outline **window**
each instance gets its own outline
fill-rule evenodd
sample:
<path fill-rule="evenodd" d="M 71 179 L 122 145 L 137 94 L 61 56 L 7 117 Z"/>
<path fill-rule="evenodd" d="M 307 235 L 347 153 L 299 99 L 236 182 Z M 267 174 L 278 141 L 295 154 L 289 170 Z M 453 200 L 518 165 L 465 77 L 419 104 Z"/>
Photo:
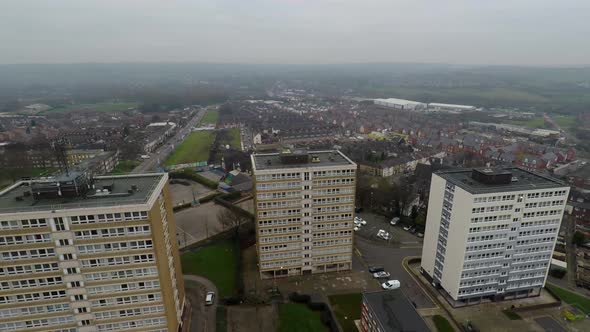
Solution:
<path fill-rule="evenodd" d="M 85 300 L 85 295 L 80 294 L 78 295 L 74 295 L 73 297 L 73 301 L 81 301 Z"/>
<path fill-rule="evenodd" d="M 310 186 L 309 185 L 305 185 L 304 188 L 304 190 L 310 190 Z"/>
<path fill-rule="evenodd" d="M 80 321 L 81 326 L 86 326 L 90 325 L 90 320 L 84 320 Z"/>
<path fill-rule="evenodd" d="M 78 268 L 69 268 L 65 269 L 65 274 L 75 274 L 80 272 Z"/>
<path fill-rule="evenodd" d="M 54 222 L 56 231 L 64 231 L 67 229 L 65 224 L 63 218 L 59 217 L 58 218 L 54 218 Z"/>
<path fill-rule="evenodd" d="M 60 246 L 64 246 L 71 245 L 71 243 L 69 239 L 62 239 L 58 241 L 58 245 Z"/>
<path fill-rule="evenodd" d="M 81 307 L 77 309 L 77 312 L 80 313 L 86 313 L 88 312 L 88 308 L 84 307 Z"/>
<path fill-rule="evenodd" d="M 70 253 L 67 253 L 63 255 L 63 260 L 72 260 L 74 259 L 74 255 Z"/>

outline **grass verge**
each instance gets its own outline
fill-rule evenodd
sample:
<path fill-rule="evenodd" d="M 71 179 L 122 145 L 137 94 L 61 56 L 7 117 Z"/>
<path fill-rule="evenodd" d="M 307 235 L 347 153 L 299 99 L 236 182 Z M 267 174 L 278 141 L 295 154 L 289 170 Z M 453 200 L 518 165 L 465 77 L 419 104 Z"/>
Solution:
<path fill-rule="evenodd" d="M 433 321 L 435 325 L 438 332 L 454 332 L 454 330 L 452 326 L 448 320 L 444 317 L 440 315 L 436 315 L 434 316 L 433 317 Z"/>
<path fill-rule="evenodd" d="M 552 291 L 563 301 L 571 305 L 575 306 L 581 310 L 586 314 L 590 314 L 590 298 L 585 297 L 565 289 L 558 287 L 554 285 L 547 284 L 546 287 Z"/>
<path fill-rule="evenodd" d="M 517 313 L 512 310 L 506 309 L 501 311 L 511 320 L 522 320 L 522 317 Z"/>
<path fill-rule="evenodd" d="M 111 173 L 113 175 L 121 175 L 130 173 L 134 168 L 138 166 L 142 162 L 135 160 L 121 160 L 113 170 Z"/>
<path fill-rule="evenodd" d="M 180 145 L 179 144 L 166 161 L 164 165 L 171 165 L 196 162 L 207 161 L 209 160 L 209 156 L 210 148 L 214 141 L 215 133 L 211 131 L 200 131 L 191 133 Z"/>
<path fill-rule="evenodd" d="M 287 303 L 289 304 L 281 304 L 279 307 L 279 323 L 278 332 L 317 332 L 328 331 L 328 329 L 322 324 L 319 311 L 313 311 L 304 304 Z"/>
<path fill-rule="evenodd" d="M 216 285 L 220 297 L 228 297 L 234 295 L 237 290 L 237 272 L 238 266 L 236 249 L 233 240 L 224 240 L 199 249 L 197 251 L 186 253 L 181 256 L 182 270 L 184 274 L 193 274 L 202 276 L 210 280 Z"/>
<path fill-rule="evenodd" d="M 328 297 L 336 317 L 344 332 L 356 332 L 357 330 L 354 320 L 357 320 L 361 318 L 361 313 L 362 295 L 359 293 L 354 293 L 350 294 L 334 295 Z"/>

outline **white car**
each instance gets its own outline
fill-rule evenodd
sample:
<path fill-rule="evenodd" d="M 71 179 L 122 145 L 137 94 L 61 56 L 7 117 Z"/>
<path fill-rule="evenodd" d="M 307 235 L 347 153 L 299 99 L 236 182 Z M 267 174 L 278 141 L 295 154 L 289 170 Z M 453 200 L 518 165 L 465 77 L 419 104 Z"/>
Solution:
<path fill-rule="evenodd" d="M 360 223 L 363 225 L 366 225 L 367 223 L 367 221 L 363 219 L 360 219 Z"/>
<path fill-rule="evenodd" d="M 376 278 L 386 278 L 390 277 L 390 273 L 389 273 L 385 271 L 381 271 L 379 272 L 373 273 L 373 277 Z"/>
<path fill-rule="evenodd" d="M 389 280 L 386 282 L 381 284 L 381 287 L 386 290 L 391 290 L 400 288 L 401 285 L 399 281 L 397 280 Z"/>
<path fill-rule="evenodd" d="M 355 232 L 359 230 L 360 229 L 357 225 L 357 227 L 354 227 L 353 229 Z"/>
<path fill-rule="evenodd" d="M 400 218 L 398 217 L 394 217 L 390 222 L 390 224 L 394 226 L 399 222 Z"/>
<path fill-rule="evenodd" d="M 206 305 L 212 305 L 214 302 L 215 293 L 211 291 L 209 292 L 207 292 L 206 295 L 205 301 Z"/>
<path fill-rule="evenodd" d="M 390 236 L 390 234 L 384 230 L 380 229 L 377 234 L 377 237 L 379 237 L 385 240 L 389 240 Z"/>
<path fill-rule="evenodd" d="M 405 231 L 409 231 L 411 227 L 411 226 L 408 225 L 408 226 L 403 227 L 403 228 Z"/>

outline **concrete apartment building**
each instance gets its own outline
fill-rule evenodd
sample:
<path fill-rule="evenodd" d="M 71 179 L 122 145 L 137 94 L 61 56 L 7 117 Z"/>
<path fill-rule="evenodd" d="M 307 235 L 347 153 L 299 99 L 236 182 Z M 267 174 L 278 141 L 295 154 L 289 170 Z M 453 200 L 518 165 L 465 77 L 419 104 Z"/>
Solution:
<path fill-rule="evenodd" d="M 252 155 L 255 194 L 257 250 L 261 278 L 269 278 L 337 271 L 350 270 L 352 265 L 353 237 L 353 224 L 355 200 L 356 164 L 339 151 L 314 151 L 312 152 L 292 152 Z"/>
<path fill-rule="evenodd" d="M 570 188 L 558 180 L 518 168 L 500 169 L 449 170 L 434 173 L 432 178 L 421 267 L 423 273 L 435 287 L 440 287 L 448 301 L 454 306 L 461 306 L 489 300 L 511 299 L 538 295 L 545 283 Z"/>
<path fill-rule="evenodd" d="M 185 310 L 185 295 L 177 244 L 174 218 L 166 174 L 151 174 L 89 178 L 85 173 L 74 172 L 52 179 L 16 183 L 0 193 L 0 331 L 50 331 L 54 332 L 129 331 L 167 332 L 181 331 L 183 318 L 188 314 Z"/>

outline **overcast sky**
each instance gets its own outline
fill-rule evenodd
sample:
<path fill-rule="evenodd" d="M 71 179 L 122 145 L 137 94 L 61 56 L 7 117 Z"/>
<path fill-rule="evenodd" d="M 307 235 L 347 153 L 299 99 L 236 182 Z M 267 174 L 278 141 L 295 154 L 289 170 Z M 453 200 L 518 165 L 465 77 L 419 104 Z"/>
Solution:
<path fill-rule="evenodd" d="M 564 65 L 590 64 L 590 0 L 158 0 L 0 0 L 0 63 L 137 62 L 326 63 L 409 62 L 469 64 Z"/>

